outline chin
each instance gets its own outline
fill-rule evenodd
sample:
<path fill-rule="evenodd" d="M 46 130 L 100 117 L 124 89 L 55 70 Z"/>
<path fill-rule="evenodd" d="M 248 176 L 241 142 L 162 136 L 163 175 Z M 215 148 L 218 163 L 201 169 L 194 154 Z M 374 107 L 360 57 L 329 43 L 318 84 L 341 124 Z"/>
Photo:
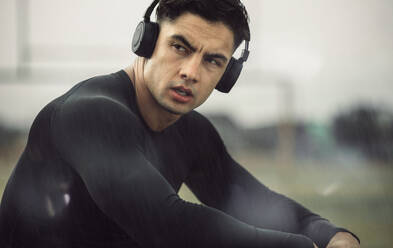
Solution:
<path fill-rule="evenodd" d="M 177 110 L 171 109 L 166 109 L 168 112 L 174 115 L 182 115 L 186 114 L 186 112 L 182 112 Z"/>
<path fill-rule="evenodd" d="M 176 106 L 161 105 L 166 111 L 172 114 L 177 115 L 183 115 L 188 113 L 193 110 L 191 109 L 186 109 L 180 108 L 176 108 Z"/>

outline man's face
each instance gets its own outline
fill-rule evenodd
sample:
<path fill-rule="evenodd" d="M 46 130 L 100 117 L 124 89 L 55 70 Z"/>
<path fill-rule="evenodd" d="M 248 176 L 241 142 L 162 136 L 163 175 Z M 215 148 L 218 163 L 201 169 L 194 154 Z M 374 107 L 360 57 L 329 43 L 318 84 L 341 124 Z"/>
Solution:
<path fill-rule="evenodd" d="M 144 79 L 148 89 L 158 105 L 167 111 L 176 114 L 184 114 L 192 110 L 202 104 L 208 97 L 214 89 L 224 72 L 233 52 L 233 32 L 221 22 L 212 23 L 194 14 L 186 13 L 177 18 L 175 21 L 164 21 L 160 23 L 160 32 L 153 55 L 146 63 L 144 69 Z"/>

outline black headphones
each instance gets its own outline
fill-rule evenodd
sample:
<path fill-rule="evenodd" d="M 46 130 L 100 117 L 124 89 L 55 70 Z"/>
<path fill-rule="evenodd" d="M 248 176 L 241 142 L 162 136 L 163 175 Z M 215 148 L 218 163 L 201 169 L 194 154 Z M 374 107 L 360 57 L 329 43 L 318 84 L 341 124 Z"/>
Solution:
<path fill-rule="evenodd" d="M 155 7 L 159 2 L 161 0 L 154 0 L 147 10 L 144 16 L 144 20 L 139 23 L 137 27 L 133 36 L 132 44 L 132 48 L 133 52 L 139 56 L 149 58 L 152 56 L 155 47 L 159 32 L 159 24 L 150 21 L 150 17 Z M 224 93 L 228 93 L 234 85 L 238 78 L 240 74 L 243 67 L 243 63 L 248 59 L 249 53 L 248 47 L 249 45 L 249 41 L 245 39 L 245 47 L 242 51 L 241 57 L 239 59 L 231 58 L 222 77 L 218 83 L 216 89 Z"/>

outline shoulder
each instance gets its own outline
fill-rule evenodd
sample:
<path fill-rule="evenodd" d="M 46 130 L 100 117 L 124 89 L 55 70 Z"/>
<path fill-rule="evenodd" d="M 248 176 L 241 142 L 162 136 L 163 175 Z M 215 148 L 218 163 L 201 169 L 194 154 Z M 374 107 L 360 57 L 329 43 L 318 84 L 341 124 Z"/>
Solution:
<path fill-rule="evenodd" d="M 184 116 L 182 121 L 183 123 L 183 128 L 187 130 L 187 136 L 193 140 L 198 140 L 202 144 L 208 144 L 216 146 L 222 146 L 223 144 L 222 140 L 218 132 L 214 126 L 208 118 L 200 113 L 196 111 L 192 111 Z"/>
<path fill-rule="evenodd" d="M 214 129 L 214 127 L 213 125 L 207 117 L 198 112 L 194 110 L 183 116 L 182 120 L 184 124 L 185 125 L 192 126 L 192 128 L 203 128 Z"/>
<path fill-rule="evenodd" d="M 136 119 L 135 111 L 133 111 L 132 90 L 132 85 L 120 78 L 119 73 L 115 73 L 107 75 L 97 76 L 81 82 L 76 85 L 63 95 L 56 99 L 48 105 L 54 105 L 54 110 L 55 108 L 53 119 L 61 119 L 61 121 L 71 120 L 74 122 L 93 121 L 95 122 L 109 120 L 113 120 L 113 118 Z"/>
<path fill-rule="evenodd" d="M 192 161 L 192 166 L 194 169 L 199 168 L 206 168 L 206 166 L 212 168 L 222 163 L 223 159 L 227 157 L 227 152 L 226 147 L 221 137 L 216 129 L 207 117 L 195 111 L 193 111 L 184 116 L 183 125 L 182 127 L 185 128 L 186 132 L 184 135 L 188 150 L 192 151 L 190 157 Z"/>
<path fill-rule="evenodd" d="M 211 132 L 215 132 L 216 130 L 215 128 L 208 118 L 200 113 L 194 110 L 193 110 L 182 117 L 181 124 L 183 129 L 187 129 L 188 131 L 193 133 L 197 132 L 200 135 L 207 134 Z"/>
<path fill-rule="evenodd" d="M 132 86 L 131 86 L 117 79 L 115 74 L 96 77 L 86 80 L 76 85 L 69 91 L 49 104 L 46 108 L 52 109 L 50 120 L 50 129 L 54 138 L 57 142 L 65 140 L 69 140 L 73 142 L 81 142 L 83 139 L 90 140 L 104 139 L 109 136 L 116 137 L 124 137 L 137 134 L 143 127 L 142 123 L 133 109 L 131 97 Z"/>
<path fill-rule="evenodd" d="M 131 101 L 127 101 L 124 92 L 126 87 L 131 92 L 130 86 L 125 84 L 121 79 L 116 78 L 118 73 L 107 75 L 94 77 L 78 83 L 67 92 L 49 103 L 39 112 L 33 122 L 29 132 L 28 144 L 30 148 L 32 147 L 46 149 L 54 144 L 64 144 L 68 141 L 75 143 L 84 140 L 94 139 L 100 139 L 105 134 L 111 133 L 111 135 L 125 136 L 124 132 L 141 128 L 140 122 L 137 117 L 131 109 Z"/>
<path fill-rule="evenodd" d="M 79 83 L 62 96 L 59 98 L 63 98 L 62 104 L 66 106 L 74 104 L 90 104 L 104 104 L 117 103 L 112 106 L 125 107 L 131 107 L 131 98 L 134 97 L 132 85 L 130 80 L 125 79 L 124 73 L 119 72 L 105 75 L 97 76 L 86 80 Z"/>

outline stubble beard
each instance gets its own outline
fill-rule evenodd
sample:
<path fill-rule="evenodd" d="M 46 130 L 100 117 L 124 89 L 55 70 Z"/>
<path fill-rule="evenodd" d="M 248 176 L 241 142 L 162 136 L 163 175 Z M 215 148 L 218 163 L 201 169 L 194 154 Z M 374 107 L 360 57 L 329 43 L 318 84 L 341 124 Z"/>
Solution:
<path fill-rule="evenodd" d="M 193 109 L 186 111 L 181 111 L 177 109 L 174 109 L 176 108 L 169 105 L 171 104 L 166 103 L 163 95 L 161 98 L 160 95 L 156 96 L 149 88 L 150 93 L 152 97 L 156 103 L 158 105 L 164 109 L 166 111 L 172 114 L 177 115 L 182 115 L 186 114 L 192 110 Z"/>
<path fill-rule="evenodd" d="M 156 98 L 156 102 L 163 108 L 168 112 L 172 114 L 179 115 L 183 115 L 189 112 L 190 111 L 184 112 L 176 110 L 170 106 L 169 106 L 163 102 L 161 104 Z"/>

